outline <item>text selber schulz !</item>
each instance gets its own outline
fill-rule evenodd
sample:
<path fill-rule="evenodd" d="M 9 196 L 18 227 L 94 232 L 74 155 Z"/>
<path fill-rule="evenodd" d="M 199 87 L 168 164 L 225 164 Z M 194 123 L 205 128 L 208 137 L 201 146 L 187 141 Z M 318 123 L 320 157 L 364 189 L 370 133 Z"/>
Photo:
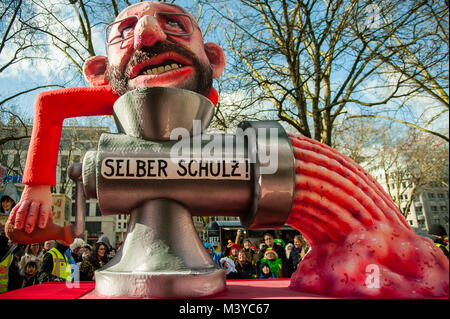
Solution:
<path fill-rule="evenodd" d="M 239 160 L 195 159 L 178 159 L 156 158 L 126 158 L 108 157 L 102 160 L 101 169 L 101 174 L 106 179 L 200 179 L 225 179 L 250 180 L 249 163 L 246 159 Z"/>

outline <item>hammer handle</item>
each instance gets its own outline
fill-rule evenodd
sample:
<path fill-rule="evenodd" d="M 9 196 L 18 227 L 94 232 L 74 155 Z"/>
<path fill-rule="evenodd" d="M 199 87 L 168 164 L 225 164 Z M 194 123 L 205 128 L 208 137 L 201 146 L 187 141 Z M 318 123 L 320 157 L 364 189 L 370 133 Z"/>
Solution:
<path fill-rule="evenodd" d="M 5 226 L 5 230 L 6 236 L 14 242 L 24 244 L 28 244 L 42 242 L 49 240 L 61 240 L 70 245 L 73 241 L 72 229 L 72 225 L 68 225 L 64 227 L 55 224 L 50 221 L 44 230 L 37 227 L 29 234 L 24 231 L 24 229 L 18 230 L 15 229 L 13 224 L 8 221 Z"/>

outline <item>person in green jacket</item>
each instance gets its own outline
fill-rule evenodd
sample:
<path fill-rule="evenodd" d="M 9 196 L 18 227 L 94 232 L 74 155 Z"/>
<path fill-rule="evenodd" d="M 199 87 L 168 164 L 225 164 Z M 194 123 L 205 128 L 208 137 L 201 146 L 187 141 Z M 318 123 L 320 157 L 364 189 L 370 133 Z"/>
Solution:
<path fill-rule="evenodd" d="M 277 253 L 271 248 L 267 248 L 264 254 L 264 257 L 265 258 L 261 259 L 261 263 L 266 263 L 268 264 L 272 274 L 277 278 L 281 278 L 283 273 L 282 261 L 281 258 L 279 258 Z"/>

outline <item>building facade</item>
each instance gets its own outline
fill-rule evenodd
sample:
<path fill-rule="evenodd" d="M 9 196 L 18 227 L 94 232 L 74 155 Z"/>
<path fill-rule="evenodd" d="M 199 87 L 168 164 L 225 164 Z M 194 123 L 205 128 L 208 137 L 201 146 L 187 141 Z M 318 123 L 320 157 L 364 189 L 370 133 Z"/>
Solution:
<path fill-rule="evenodd" d="M 427 233 L 431 224 L 441 224 L 449 234 L 449 189 L 441 183 L 433 182 L 415 189 L 415 185 L 408 178 L 408 174 L 404 174 L 405 177 L 399 182 L 398 175 L 391 171 L 387 172 L 377 166 L 373 166 L 367 169 L 370 174 L 377 180 L 384 189 L 392 198 L 395 203 L 400 207 L 403 213 L 409 204 L 409 211 L 406 218 L 409 225 L 414 229 L 422 233 Z"/>

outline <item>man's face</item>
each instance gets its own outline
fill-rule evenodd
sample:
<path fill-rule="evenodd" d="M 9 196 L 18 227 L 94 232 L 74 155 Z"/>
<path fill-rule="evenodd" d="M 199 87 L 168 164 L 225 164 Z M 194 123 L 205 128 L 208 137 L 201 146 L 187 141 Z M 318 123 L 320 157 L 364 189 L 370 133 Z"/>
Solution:
<path fill-rule="evenodd" d="M 51 241 L 46 241 L 44 244 L 44 248 L 47 250 L 49 250 L 53 248 L 54 246 L 54 242 L 53 240 Z"/>
<path fill-rule="evenodd" d="M 246 249 L 250 249 L 251 245 L 252 244 L 248 241 L 245 241 L 244 244 L 244 248 Z"/>
<path fill-rule="evenodd" d="M 274 240 L 272 236 L 266 235 L 264 237 L 265 244 L 269 247 L 273 247 L 274 243 Z"/>
<path fill-rule="evenodd" d="M 131 18 L 113 25 L 109 34 L 109 41 L 113 42 L 122 37 L 132 36 L 125 41 L 109 45 L 107 53 L 108 57 L 107 74 L 110 85 L 117 93 L 122 94 L 139 87 L 151 87 L 156 86 L 181 88 L 204 94 L 212 86 L 212 72 L 209 61 L 204 48 L 202 35 L 195 21 L 193 35 L 183 36 L 168 35 L 163 31 L 168 29 L 161 20 L 154 17 L 155 12 L 187 13 L 175 6 L 156 2 L 144 2 L 126 9 L 115 19 L 117 21 L 134 15 L 138 18 Z M 171 21 L 171 26 L 176 22 Z"/>

